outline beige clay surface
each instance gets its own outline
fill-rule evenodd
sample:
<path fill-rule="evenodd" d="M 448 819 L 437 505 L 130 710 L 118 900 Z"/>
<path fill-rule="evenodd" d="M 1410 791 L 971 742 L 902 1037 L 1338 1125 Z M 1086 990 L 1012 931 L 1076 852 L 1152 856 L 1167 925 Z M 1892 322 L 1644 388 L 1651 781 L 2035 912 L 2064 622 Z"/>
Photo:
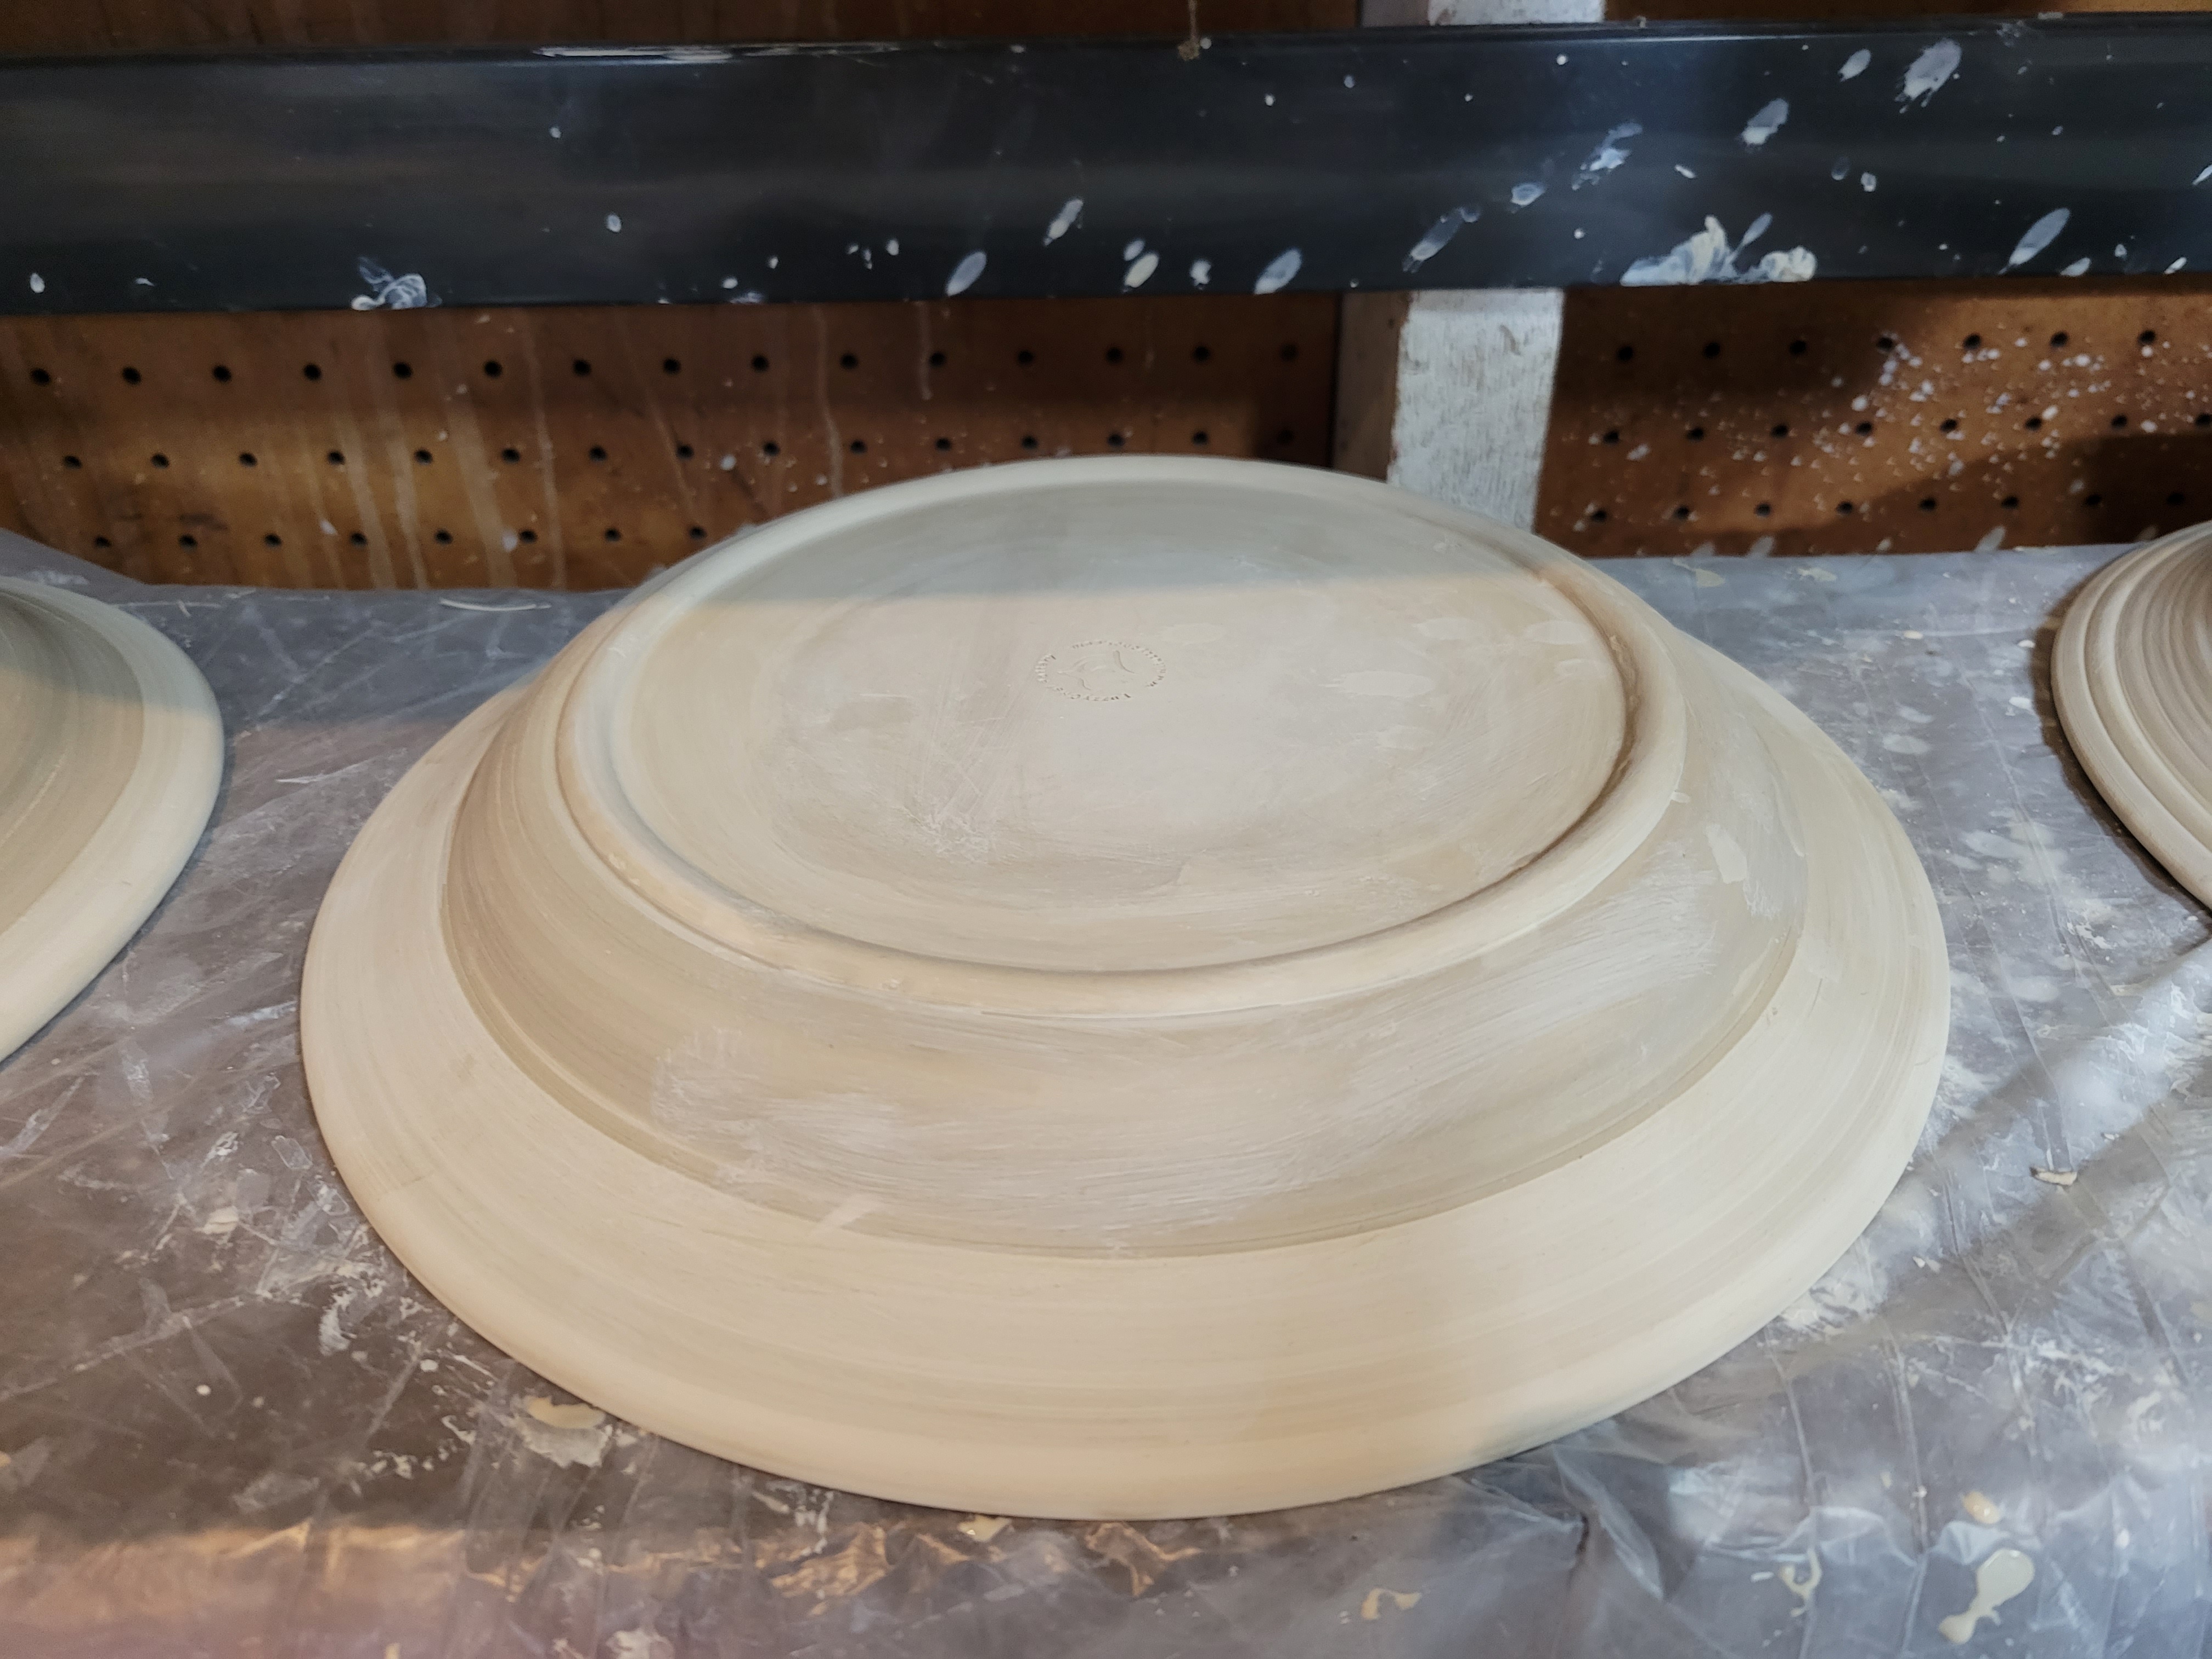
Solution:
<path fill-rule="evenodd" d="M 223 762 L 221 720 L 209 687 L 180 649 L 128 613 L 58 587 L 0 577 L 0 1057 L 2 1060 L 76 995 L 122 947 L 165 894 L 198 842 L 213 806 Z"/>
<path fill-rule="evenodd" d="M 1672 1383 L 1750 1334 L 1827 1267 L 1869 1219 L 1907 1159 L 1930 1101 L 1948 1025 L 1946 953 L 1926 878 L 1874 790 L 1801 714 L 1592 568 L 1528 536 L 1361 479 L 1251 464 L 1118 457 L 992 469 L 885 489 L 784 520 L 662 576 L 438 744 L 377 811 L 340 870 L 314 931 L 302 999 L 304 1057 L 322 1130 L 369 1218 L 430 1289 L 494 1341 L 588 1401 L 684 1442 L 781 1474 L 892 1498 L 1001 1513 L 1123 1517 L 1229 1512 L 1329 1498 L 1449 1471 L 1571 1430 Z"/>
<path fill-rule="evenodd" d="M 2100 571 L 2075 599 L 2062 624 L 2051 661 L 2057 711 L 2070 745 L 2111 809 L 2174 878 L 2200 899 L 2212 903 L 2212 527 L 2198 526 L 2139 548 Z"/>

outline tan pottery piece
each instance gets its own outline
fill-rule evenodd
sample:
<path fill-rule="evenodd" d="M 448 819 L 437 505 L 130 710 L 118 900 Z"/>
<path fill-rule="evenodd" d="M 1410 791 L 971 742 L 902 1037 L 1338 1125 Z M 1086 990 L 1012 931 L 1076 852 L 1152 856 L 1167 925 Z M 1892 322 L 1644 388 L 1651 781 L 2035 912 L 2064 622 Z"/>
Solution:
<path fill-rule="evenodd" d="M 1948 1027 L 1946 951 L 1925 875 L 1875 792 L 1802 714 L 1591 568 L 1525 534 L 1362 479 L 1255 463 L 1113 457 L 988 469 L 891 487 L 796 514 L 669 571 L 441 742 L 373 816 L 335 880 L 311 943 L 301 1012 L 310 1089 L 331 1150 L 373 1224 L 433 1291 L 496 1344 L 587 1400 L 670 1437 L 779 1474 L 892 1498 L 1002 1514 L 1135 1517 L 1242 1511 L 1340 1497 L 1451 1471 L 1577 1428 L 1671 1384 L 1744 1338 L 1808 1287 L 1864 1227 L 1907 1160 L 1930 1101 Z"/>
<path fill-rule="evenodd" d="M 2051 661 L 2054 701 L 2066 737 L 2092 781 L 2120 820 L 2183 886 L 2212 904 L 2212 527 L 2198 526 L 2138 548 L 2100 571 L 2076 597 L 2062 622 Z"/>
<path fill-rule="evenodd" d="M 122 611 L 56 586 L 0 577 L 0 1059 L 4 1059 L 81 991 L 125 944 L 167 892 L 198 842 L 212 810 L 222 766 L 222 732 L 213 696 L 188 657 L 155 629 Z"/>

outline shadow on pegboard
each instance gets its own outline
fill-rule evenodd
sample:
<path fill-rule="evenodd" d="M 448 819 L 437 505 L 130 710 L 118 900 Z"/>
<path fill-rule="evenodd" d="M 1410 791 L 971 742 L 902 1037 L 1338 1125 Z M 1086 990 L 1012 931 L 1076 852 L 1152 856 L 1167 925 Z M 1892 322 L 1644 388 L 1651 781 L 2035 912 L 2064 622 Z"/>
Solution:
<path fill-rule="evenodd" d="M 1578 291 L 1569 294 L 1536 527 L 1574 551 L 1594 555 L 1828 554 L 2124 542 L 2212 516 L 2212 283 L 2102 282 L 2016 280 L 1955 284 L 1868 283 Z"/>

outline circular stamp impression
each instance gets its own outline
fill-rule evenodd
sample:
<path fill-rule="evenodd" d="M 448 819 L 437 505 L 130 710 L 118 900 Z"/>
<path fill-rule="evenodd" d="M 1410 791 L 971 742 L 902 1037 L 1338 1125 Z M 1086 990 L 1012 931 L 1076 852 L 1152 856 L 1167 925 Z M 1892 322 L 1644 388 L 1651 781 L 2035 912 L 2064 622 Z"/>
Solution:
<path fill-rule="evenodd" d="M 1047 687 L 1070 699 L 1097 702 L 1126 700 L 1158 684 L 1164 675 L 1164 663 L 1156 653 L 1139 644 L 1107 640 L 1080 642 L 1046 654 L 1036 664 L 1035 675 Z"/>

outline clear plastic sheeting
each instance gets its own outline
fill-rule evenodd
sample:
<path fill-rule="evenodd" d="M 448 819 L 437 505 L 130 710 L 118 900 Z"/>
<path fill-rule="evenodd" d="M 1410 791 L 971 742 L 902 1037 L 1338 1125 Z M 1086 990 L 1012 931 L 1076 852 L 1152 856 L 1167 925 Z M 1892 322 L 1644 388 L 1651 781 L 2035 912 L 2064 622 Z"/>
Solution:
<path fill-rule="evenodd" d="M 216 824 L 166 905 L 93 987 L 0 1073 L 0 1652 L 68 1656 L 280 1654 L 290 1659 L 687 1659 L 711 1656 L 1559 1656 L 2202 1653 L 2212 1598 L 2205 1483 L 2212 1374 L 2212 1117 L 2204 1103 L 2212 983 L 2205 915 L 2121 833 L 2065 756 L 2041 669 L 2064 598 L 2117 550 L 1794 562 L 1645 562 L 1611 568 L 1674 622 L 1759 672 L 1820 722 L 1886 791 L 1941 895 L 1954 971 L 1954 1026 L 1943 1090 L 1915 1164 L 1869 1232 L 1811 1293 L 1746 1344 L 1658 1399 L 1540 1450 L 1407 1490 L 1293 1512 L 1162 1524 L 1048 1523 L 923 1510 L 822 1490 L 732 1466 L 603 1418 L 475 1338 L 412 1281 L 362 1223 L 318 1139 L 297 1058 L 295 987 L 318 899 L 356 829 L 404 769 L 469 708 L 547 658 L 614 596 L 313 593 L 139 586 L 14 539 L 0 567 L 126 605 L 191 652 L 222 702 L 232 759 Z"/>

